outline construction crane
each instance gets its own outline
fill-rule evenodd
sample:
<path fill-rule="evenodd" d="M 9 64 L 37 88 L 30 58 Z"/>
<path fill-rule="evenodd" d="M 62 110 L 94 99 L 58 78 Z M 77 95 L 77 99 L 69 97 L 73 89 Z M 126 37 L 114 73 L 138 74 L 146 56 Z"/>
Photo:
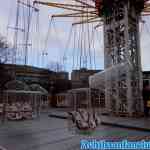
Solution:
<path fill-rule="evenodd" d="M 81 19 L 73 24 L 74 25 L 97 22 L 96 28 L 104 24 L 104 56 L 105 78 L 105 92 L 106 108 L 109 113 L 129 115 L 130 116 L 141 115 L 143 111 L 142 92 L 142 82 L 141 59 L 140 49 L 139 24 L 142 16 L 146 16 L 150 15 L 150 0 L 72 0 L 70 4 L 61 3 L 49 2 L 34 1 L 34 4 L 38 4 L 45 5 L 51 7 L 59 8 L 70 11 L 67 13 L 63 13 L 51 16 L 54 17 L 73 17 Z M 117 67 L 119 66 L 125 66 L 123 67 Z"/>

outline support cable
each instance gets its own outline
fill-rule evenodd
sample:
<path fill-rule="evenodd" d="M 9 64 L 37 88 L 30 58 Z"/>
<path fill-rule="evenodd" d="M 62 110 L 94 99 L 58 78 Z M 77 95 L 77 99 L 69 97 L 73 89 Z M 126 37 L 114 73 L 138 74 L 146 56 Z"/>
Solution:
<path fill-rule="evenodd" d="M 36 27 L 37 39 L 36 43 L 37 47 L 36 46 L 37 50 L 37 64 L 36 62 L 37 66 L 39 62 L 38 53 L 40 50 L 40 37 L 39 24 L 39 12 L 37 12 L 36 23 Z"/>
<path fill-rule="evenodd" d="M 72 38 L 73 27 L 71 25 L 71 28 L 69 32 L 69 36 L 67 40 L 66 46 L 65 47 L 65 51 L 63 57 L 63 65 L 65 68 L 65 64 L 66 58 L 68 56 L 66 56 L 68 52 L 70 44 L 71 44 Z"/>
<path fill-rule="evenodd" d="M 93 41 L 92 43 L 93 47 L 93 54 L 94 56 L 93 55 L 94 59 L 94 69 L 96 69 L 96 52 L 94 40 Z M 93 40 L 95 37 L 95 32 L 93 28 L 92 26 L 92 28 Z"/>
<path fill-rule="evenodd" d="M 79 66 L 80 69 L 80 47 L 81 33 L 81 27 L 79 26 L 78 32 L 78 36 L 77 41 L 78 39 L 78 44 L 77 51 L 78 49 L 77 54 L 77 70 Z"/>
<path fill-rule="evenodd" d="M 47 47 L 49 40 L 49 36 L 51 32 L 52 24 L 52 17 L 49 23 L 48 30 L 46 36 L 46 38 L 44 42 L 45 43 L 44 46 L 44 50 L 42 52 L 42 67 L 44 64 L 45 56 L 46 56 L 49 54 L 46 52 L 48 47 Z"/>
<path fill-rule="evenodd" d="M 17 50 L 18 46 L 17 48 L 18 40 L 18 30 L 16 29 L 14 35 L 14 41 L 13 45 L 14 43 L 13 48 L 14 54 L 13 58 L 14 57 L 12 61 L 13 64 L 16 64 L 16 59 L 17 55 L 16 57 L 17 53 Z M 19 21 L 19 15 L 20 7 L 18 2 L 17 1 L 17 6 L 16 17 L 15 28 L 19 28 L 18 27 Z"/>
<path fill-rule="evenodd" d="M 72 70 L 75 69 L 76 69 L 75 63 L 75 59 L 76 49 L 76 28 L 74 28 L 73 41 L 73 63 Z"/>
<path fill-rule="evenodd" d="M 81 45 L 80 53 L 81 51 L 80 56 L 80 70 L 83 66 L 81 65 L 84 65 L 83 60 L 83 47 L 84 33 L 84 26 L 85 25 L 81 24 L 81 36 L 80 45 L 81 43 L 80 47 Z M 83 17 L 82 18 L 83 20 Z"/>
<path fill-rule="evenodd" d="M 88 30 L 87 29 L 88 35 L 88 48 L 89 58 L 90 68 L 92 68 L 92 64 L 91 55 L 91 48 L 90 37 L 89 24 L 87 24 Z"/>
<path fill-rule="evenodd" d="M 28 44 L 29 40 L 30 28 L 32 16 L 32 12 L 30 8 L 31 7 L 28 7 L 28 11 L 27 20 L 27 28 L 26 35 L 25 46 L 26 44 L 25 49 L 25 65 L 28 65 Z M 27 4 L 30 5 L 30 0 L 27 0 Z"/>

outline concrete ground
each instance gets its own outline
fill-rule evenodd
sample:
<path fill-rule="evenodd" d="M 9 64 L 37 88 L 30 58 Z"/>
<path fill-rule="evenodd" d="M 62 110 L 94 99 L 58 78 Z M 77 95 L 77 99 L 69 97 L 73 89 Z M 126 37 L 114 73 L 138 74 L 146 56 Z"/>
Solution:
<path fill-rule="evenodd" d="M 139 118 L 123 117 L 107 116 L 102 115 L 101 118 L 101 123 L 104 125 L 116 126 L 120 127 L 133 129 L 145 131 L 149 132 L 150 135 L 150 117 L 145 117 L 147 118 L 143 117 Z"/>
<path fill-rule="evenodd" d="M 88 139 L 86 138 L 94 139 L 92 138 L 101 139 L 119 140 L 123 139 L 136 140 L 146 139 L 150 139 L 150 133 L 148 132 L 140 131 L 125 129 L 117 127 L 113 127 L 101 125 L 90 135 L 85 135 L 73 134 L 72 132 L 68 131 L 68 122 L 66 119 L 52 118 L 48 117 L 48 113 L 43 113 L 40 118 L 33 120 L 28 121 L 10 122 L 5 122 L 5 124 L 1 124 L 0 127 L 0 146 L 4 147 L 8 150 L 80 150 L 80 139 Z"/>
<path fill-rule="evenodd" d="M 117 116 L 105 115 L 104 114 L 100 116 L 101 122 L 101 124 L 106 125 L 120 127 L 125 128 L 132 129 L 136 130 L 149 131 L 150 134 L 150 117 L 121 117 Z M 50 117 L 52 117 L 66 119 L 68 118 L 68 113 L 66 113 L 70 110 L 66 109 L 62 109 L 58 108 L 56 109 L 52 109 L 49 114 Z"/>

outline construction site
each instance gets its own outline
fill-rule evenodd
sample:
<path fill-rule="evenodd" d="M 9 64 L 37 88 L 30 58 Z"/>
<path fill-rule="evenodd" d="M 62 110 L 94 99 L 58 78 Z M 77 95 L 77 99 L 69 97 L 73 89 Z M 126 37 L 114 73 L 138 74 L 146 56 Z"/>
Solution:
<path fill-rule="evenodd" d="M 8 21 L 6 28 L 6 33 L 4 37 L 0 35 L 0 150 L 48 150 L 52 149 L 57 150 L 77 150 L 84 149 L 81 144 L 82 139 L 87 140 L 94 139 L 106 141 L 120 141 L 124 140 L 131 141 L 150 141 L 150 69 L 144 69 L 143 57 L 150 54 L 143 49 L 149 50 L 149 46 L 145 47 L 143 46 L 150 38 L 149 22 L 150 12 L 150 0 L 61 0 L 43 0 L 39 1 L 35 0 L 13 0 L 10 6 Z M 106 150 L 111 148 L 102 148 Z"/>

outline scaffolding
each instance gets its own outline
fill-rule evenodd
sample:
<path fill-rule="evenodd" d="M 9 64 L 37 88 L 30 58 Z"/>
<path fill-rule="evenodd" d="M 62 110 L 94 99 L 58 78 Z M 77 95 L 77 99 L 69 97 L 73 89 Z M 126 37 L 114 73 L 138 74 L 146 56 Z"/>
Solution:
<path fill-rule="evenodd" d="M 116 70 L 112 69 L 112 71 L 108 72 L 106 70 L 105 81 L 105 91 L 107 108 L 110 113 L 115 112 L 116 114 L 121 113 L 125 113 L 131 116 L 138 113 L 142 113 L 142 82 L 141 59 L 140 49 L 139 32 L 139 21 L 141 12 L 144 7 L 144 1 L 139 1 L 142 3 L 134 2 L 127 0 L 129 1 L 121 1 L 113 2 L 112 8 L 109 8 L 110 5 L 107 1 L 105 5 L 108 9 L 108 10 L 104 17 L 104 41 L 105 45 L 104 56 L 104 61 L 105 69 L 112 68 L 110 67 L 116 68 L 118 64 L 125 63 L 130 64 L 126 67 L 121 67 Z M 112 98 L 112 95 L 116 96 Z M 143 4 L 141 7 L 141 3 Z"/>
<path fill-rule="evenodd" d="M 126 74 L 125 76 L 126 70 L 127 69 L 128 69 L 130 65 L 129 63 L 121 63 L 104 70 L 104 71 L 98 73 L 93 75 L 94 76 L 90 76 L 89 81 L 90 88 L 96 89 L 100 90 L 98 91 L 104 95 L 105 95 L 105 99 L 101 100 L 105 105 L 102 106 L 106 109 L 103 109 L 108 113 L 115 114 L 119 113 L 121 115 L 128 115 L 126 107 L 127 107 L 127 104 L 125 103 L 121 103 L 120 99 L 118 99 L 117 91 L 116 87 L 119 83 L 122 88 L 123 89 L 119 90 L 120 94 L 120 97 L 125 97 L 127 93 L 126 92 L 127 87 L 126 87 L 125 83 L 126 79 Z M 106 94 L 110 94 L 109 95 L 111 99 L 111 100 L 106 99 Z M 119 79 L 117 75 L 118 72 L 119 69 Z M 109 86 L 107 88 L 106 86 L 109 82 Z M 118 113 L 116 110 L 117 106 L 118 108 Z M 118 81 L 121 80 L 121 82 Z M 109 106 L 111 107 L 108 107 Z"/>

